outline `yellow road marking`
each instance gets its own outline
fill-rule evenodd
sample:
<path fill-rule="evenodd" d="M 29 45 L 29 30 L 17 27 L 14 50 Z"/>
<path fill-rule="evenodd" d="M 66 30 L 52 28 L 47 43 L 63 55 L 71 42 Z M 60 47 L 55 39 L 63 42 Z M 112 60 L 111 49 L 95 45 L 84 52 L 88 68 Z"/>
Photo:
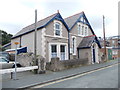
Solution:
<path fill-rule="evenodd" d="M 63 79 L 56 81 L 48 83 L 45 84 L 32 87 L 33 88 L 39 88 L 47 86 L 53 84 L 57 83 L 68 80 L 80 77 L 91 73 L 105 69 L 112 67 L 116 65 L 120 64 L 120 63 L 116 63 L 118 64 L 115 64 L 105 67 L 95 70 L 91 71 L 78 75 L 71 77 Z"/>

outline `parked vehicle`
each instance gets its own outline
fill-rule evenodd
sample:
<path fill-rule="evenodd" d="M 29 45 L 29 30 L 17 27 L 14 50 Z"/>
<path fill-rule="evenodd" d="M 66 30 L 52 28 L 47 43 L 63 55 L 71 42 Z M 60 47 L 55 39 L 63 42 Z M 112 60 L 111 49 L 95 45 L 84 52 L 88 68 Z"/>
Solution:
<path fill-rule="evenodd" d="M 6 69 L 11 68 L 15 68 L 15 62 L 14 61 L 10 61 L 5 57 L 0 57 L 0 69 Z M 22 66 L 18 63 L 20 62 L 16 62 L 17 67 L 21 67 Z"/>
<path fill-rule="evenodd" d="M 8 52 L 0 52 L 0 57 L 4 57 L 8 59 L 9 61 L 10 56 Z"/>

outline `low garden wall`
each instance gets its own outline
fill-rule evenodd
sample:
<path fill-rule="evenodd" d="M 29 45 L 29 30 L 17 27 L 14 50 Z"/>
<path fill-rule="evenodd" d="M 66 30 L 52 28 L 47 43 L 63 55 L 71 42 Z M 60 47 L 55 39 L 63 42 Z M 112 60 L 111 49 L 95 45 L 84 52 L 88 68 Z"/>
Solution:
<path fill-rule="evenodd" d="M 75 67 L 81 66 L 84 65 L 88 65 L 88 59 L 80 59 L 82 60 L 78 59 L 66 60 L 62 60 L 62 61 L 58 59 L 60 58 L 53 58 L 52 57 L 51 62 L 47 62 L 46 65 L 46 69 L 49 70 L 54 71 L 58 71 L 70 68 Z"/>

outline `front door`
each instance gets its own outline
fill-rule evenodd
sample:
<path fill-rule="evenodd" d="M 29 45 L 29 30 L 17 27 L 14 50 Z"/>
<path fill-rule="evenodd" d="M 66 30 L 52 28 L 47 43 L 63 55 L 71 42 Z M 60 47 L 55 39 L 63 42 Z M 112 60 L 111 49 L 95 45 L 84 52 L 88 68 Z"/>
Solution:
<path fill-rule="evenodd" d="M 60 45 L 60 56 L 61 60 L 65 60 L 65 45 Z"/>

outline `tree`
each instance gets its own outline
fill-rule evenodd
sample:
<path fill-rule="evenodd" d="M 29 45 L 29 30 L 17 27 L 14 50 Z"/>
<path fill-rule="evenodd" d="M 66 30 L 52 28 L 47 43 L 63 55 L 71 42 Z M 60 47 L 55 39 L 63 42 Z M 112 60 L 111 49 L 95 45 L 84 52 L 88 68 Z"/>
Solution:
<path fill-rule="evenodd" d="M 2 45 L 2 46 L 10 42 L 11 41 L 11 37 L 14 36 L 12 34 L 8 34 L 6 31 L 0 30 L 0 45 Z"/>

